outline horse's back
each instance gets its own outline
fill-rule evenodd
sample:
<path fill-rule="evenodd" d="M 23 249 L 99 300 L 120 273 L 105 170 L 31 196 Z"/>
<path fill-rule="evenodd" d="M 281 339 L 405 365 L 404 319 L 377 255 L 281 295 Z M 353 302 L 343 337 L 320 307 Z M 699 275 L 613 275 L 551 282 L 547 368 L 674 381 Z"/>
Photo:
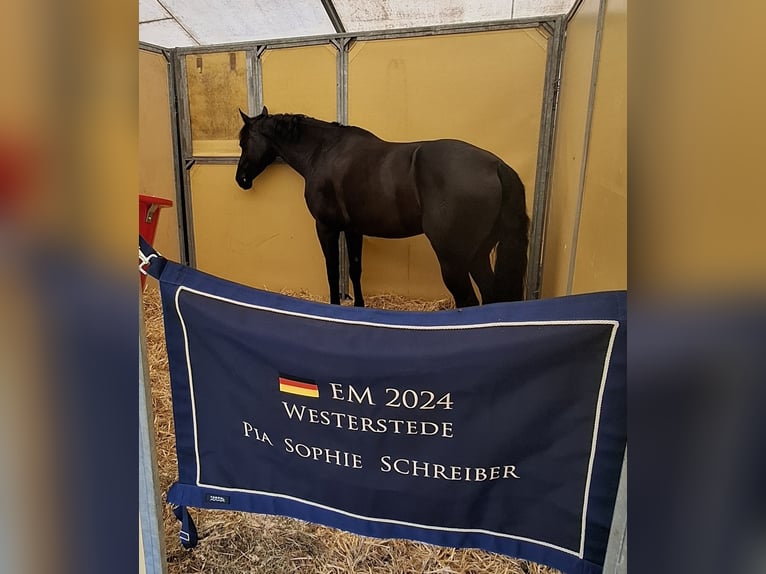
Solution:
<path fill-rule="evenodd" d="M 442 139 L 430 141 L 421 142 L 417 150 L 416 165 L 418 184 L 422 198 L 432 193 L 442 198 L 455 194 L 462 196 L 481 197 L 495 196 L 499 197 L 501 186 L 498 174 L 498 168 L 505 163 L 492 153 L 460 140 Z"/>
<path fill-rule="evenodd" d="M 439 139 L 419 142 L 419 154 L 427 168 L 436 169 L 440 166 L 448 169 L 452 172 L 463 170 L 463 165 L 475 169 L 493 169 L 499 162 L 504 163 L 499 157 L 492 153 L 467 142 L 453 139 Z"/>

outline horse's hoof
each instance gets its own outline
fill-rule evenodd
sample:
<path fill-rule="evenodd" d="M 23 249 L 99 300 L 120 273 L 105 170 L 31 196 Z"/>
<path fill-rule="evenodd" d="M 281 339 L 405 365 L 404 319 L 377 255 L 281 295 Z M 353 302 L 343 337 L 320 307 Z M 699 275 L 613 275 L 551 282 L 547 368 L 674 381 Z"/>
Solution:
<path fill-rule="evenodd" d="M 364 302 L 363 300 L 359 301 L 356 301 L 355 299 L 354 306 L 357 307 L 365 307 Z"/>

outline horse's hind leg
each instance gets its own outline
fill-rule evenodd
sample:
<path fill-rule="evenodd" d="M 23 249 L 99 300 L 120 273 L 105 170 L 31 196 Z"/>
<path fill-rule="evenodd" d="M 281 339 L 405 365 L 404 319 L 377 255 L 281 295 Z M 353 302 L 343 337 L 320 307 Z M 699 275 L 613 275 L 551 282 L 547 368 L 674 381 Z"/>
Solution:
<path fill-rule="evenodd" d="M 467 266 L 460 262 L 448 260 L 444 260 L 439 256 L 442 275 L 445 285 L 454 298 L 456 307 L 460 308 L 478 305 L 479 301 L 476 295 L 470 280 Z"/>
<path fill-rule="evenodd" d="M 497 241 L 492 233 L 481 244 L 473 256 L 470 263 L 470 274 L 478 287 L 482 300 L 482 304 L 487 304 L 495 301 L 494 289 L 495 275 L 490 262 L 490 254 Z"/>
<path fill-rule="evenodd" d="M 362 257 L 363 235 L 346 231 L 345 233 L 349 263 L 349 273 L 354 292 L 354 306 L 360 307 L 364 307 L 364 302 L 361 285 L 362 263 Z"/>
<path fill-rule="evenodd" d="M 424 232 L 432 246 L 439 262 L 444 283 L 454 298 L 456 307 L 460 308 L 478 305 L 479 301 L 470 280 L 469 273 L 471 265 L 471 254 L 465 241 L 456 241 L 453 235 L 448 232 L 449 228 L 441 221 L 432 219 L 428 221 L 424 218 Z"/>
<path fill-rule="evenodd" d="M 316 225 L 317 233 L 325 259 L 330 295 L 330 304 L 340 304 L 340 287 L 339 264 L 339 231 L 329 227 L 317 220 Z"/>
<path fill-rule="evenodd" d="M 468 261 L 458 255 L 440 247 L 439 244 L 431 240 L 439 262 L 444 283 L 454 298 L 456 307 L 460 308 L 478 305 L 479 301 L 470 280 L 469 273 L 469 266 Z"/>
<path fill-rule="evenodd" d="M 494 302 L 494 273 L 491 267 L 489 252 L 482 249 L 478 251 L 471 262 L 470 271 L 471 276 L 478 286 L 481 296 L 482 304 L 486 304 Z"/>

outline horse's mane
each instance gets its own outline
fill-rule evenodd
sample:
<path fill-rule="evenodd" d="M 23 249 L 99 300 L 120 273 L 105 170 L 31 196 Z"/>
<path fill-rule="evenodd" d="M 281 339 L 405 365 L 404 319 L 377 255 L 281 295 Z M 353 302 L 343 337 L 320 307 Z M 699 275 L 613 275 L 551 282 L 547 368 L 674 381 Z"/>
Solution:
<path fill-rule="evenodd" d="M 274 114 L 266 116 L 263 120 L 262 128 L 267 135 L 284 141 L 293 142 L 297 141 L 300 137 L 304 127 L 310 125 L 332 127 L 348 127 L 336 122 L 328 122 L 314 118 L 301 114 L 285 114 Z"/>

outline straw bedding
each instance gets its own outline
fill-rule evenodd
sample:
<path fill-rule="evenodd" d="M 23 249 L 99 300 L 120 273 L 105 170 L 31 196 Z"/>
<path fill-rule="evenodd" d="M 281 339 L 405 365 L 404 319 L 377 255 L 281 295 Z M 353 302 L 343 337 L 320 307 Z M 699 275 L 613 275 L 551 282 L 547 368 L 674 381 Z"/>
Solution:
<path fill-rule="evenodd" d="M 442 548 L 422 543 L 402 540 L 384 540 L 358 536 L 338 530 L 293 519 L 229 511 L 190 509 L 200 534 L 198 547 L 190 551 L 183 549 L 178 539 L 179 525 L 168 505 L 163 504 L 163 514 L 168 570 L 170 574 L 204 573 L 209 574 L 256 573 L 281 574 L 411 574 L 553 574 L 558 571 L 543 566 L 478 550 Z M 169 487 L 177 479 L 177 470 L 169 377 L 159 296 L 153 285 L 148 287 L 144 295 L 144 305 L 160 487 L 163 498 Z M 393 295 L 370 296 L 366 302 L 369 307 L 399 310 L 430 311 L 451 308 L 451 300 L 420 301 Z M 289 295 L 316 300 L 305 292 L 284 292 Z"/>

